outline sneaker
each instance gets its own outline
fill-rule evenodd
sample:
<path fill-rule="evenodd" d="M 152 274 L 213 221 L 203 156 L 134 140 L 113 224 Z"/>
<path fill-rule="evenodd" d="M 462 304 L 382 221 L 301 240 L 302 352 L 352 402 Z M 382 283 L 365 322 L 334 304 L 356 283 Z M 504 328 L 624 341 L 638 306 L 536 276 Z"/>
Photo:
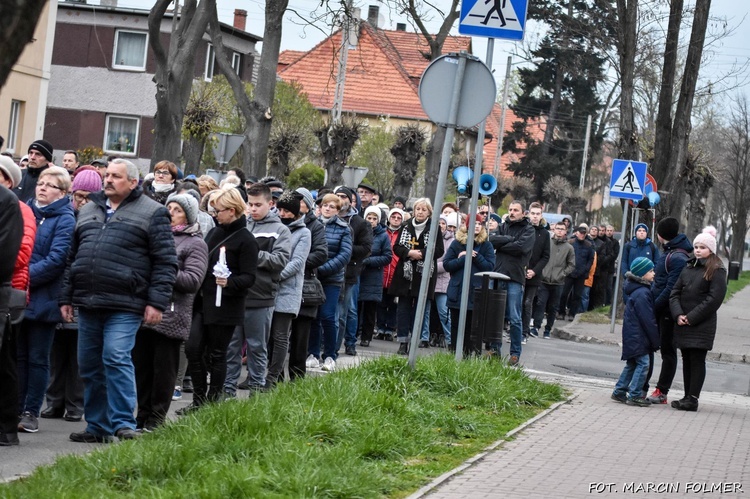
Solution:
<path fill-rule="evenodd" d="M 175 401 L 182 399 L 182 394 L 181 387 L 177 386 L 176 386 L 173 393 L 172 400 Z"/>
<path fill-rule="evenodd" d="M 238 384 L 237 388 L 243 390 L 249 390 L 250 388 L 250 381 L 247 377 L 246 379 Z"/>
<path fill-rule="evenodd" d="M 529 331 L 529 335 L 536 338 L 537 337 L 539 336 L 538 329 L 535 327 L 531 327 Z"/>
<path fill-rule="evenodd" d="M 397 352 L 398 355 L 408 355 L 408 343 L 404 342 L 402 343 L 400 343 L 399 348 Z"/>
<path fill-rule="evenodd" d="M 617 394 L 612 392 L 611 397 L 612 401 L 613 400 L 624 404 L 627 403 L 627 399 L 626 395 Z"/>
<path fill-rule="evenodd" d="M 688 398 L 687 397 L 673 402 L 671 404 L 672 407 L 678 410 L 693 412 L 696 412 L 698 408 L 698 399 L 692 396 Z"/>
<path fill-rule="evenodd" d="M 645 399 L 653 404 L 667 404 L 667 394 L 661 392 L 659 388 L 657 388 Z"/>
<path fill-rule="evenodd" d="M 642 397 L 634 397 L 632 398 L 627 398 L 626 404 L 629 405 L 641 407 L 649 407 L 653 404 L 646 399 Z"/>
<path fill-rule="evenodd" d="M 345 347 L 345 351 L 346 355 L 355 356 L 357 355 L 356 349 L 354 345 L 350 345 L 352 346 L 347 346 Z"/>
<path fill-rule="evenodd" d="M 85 443 L 107 443 L 112 441 L 112 437 L 107 435 L 103 436 L 93 434 L 86 431 L 76 432 L 70 434 L 69 439 L 74 442 Z"/>
<path fill-rule="evenodd" d="M 39 429 L 37 417 L 33 415 L 28 411 L 25 411 L 21 416 L 20 420 L 18 424 L 18 431 L 22 432 L 33 433 L 38 432 Z"/>
<path fill-rule="evenodd" d="M 511 355 L 509 359 L 509 365 L 512 366 L 517 366 L 519 363 L 519 357 L 516 355 Z"/>
<path fill-rule="evenodd" d="M 551 335 L 550 336 L 550 331 L 546 330 L 545 330 L 543 334 L 543 339 L 550 339 Z"/>
<path fill-rule="evenodd" d="M 419 344 L 418 348 L 429 348 L 430 346 L 428 341 L 421 341 Z"/>
<path fill-rule="evenodd" d="M 136 439 L 142 435 L 135 430 L 130 428 L 125 427 L 119 429 L 115 432 L 115 436 L 120 440 L 132 440 Z"/>
<path fill-rule="evenodd" d="M 522 337 L 522 341 L 521 343 L 522 345 L 526 345 L 527 343 L 527 337 L 525 336 Z"/>
<path fill-rule="evenodd" d="M 386 330 L 384 334 L 385 335 L 384 340 L 387 341 L 393 341 L 395 337 L 396 336 L 394 331 L 390 330 Z"/>
<path fill-rule="evenodd" d="M 306 361 L 306 368 L 311 369 L 316 369 L 320 368 L 320 362 L 313 354 L 309 355 Z"/>
<path fill-rule="evenodd" d="M 385 337 L 385 330 L 381 328 L 378 328 L 376 331 L 375 338 L 381 340 L 383 340 Z"/>
<path fill-rule="evenodd" d="M 326 357 L 322 366 L 321 369 L 325 371 L 331 372 L 335 371 L 336 365 L 335 361 L 334 359 L 330 357 Z"/>
<path fill-rule="evenodd" d="M 369 347 L 370 345 L 370 341 L 368 340 L 361 340 L 360 345 L 360 346 L 365 347 Z"/>

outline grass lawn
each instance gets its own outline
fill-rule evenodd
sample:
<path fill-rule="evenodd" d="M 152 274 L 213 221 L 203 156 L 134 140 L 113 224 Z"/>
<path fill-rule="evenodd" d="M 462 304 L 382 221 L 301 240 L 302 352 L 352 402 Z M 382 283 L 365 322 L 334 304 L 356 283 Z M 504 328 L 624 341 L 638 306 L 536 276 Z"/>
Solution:
<path fill-rule="evenodd" d="M 530 379 L 523 371 L 494 360 L 474 359 L 456 363 L 451 355 L 438 354 L 418 360 L 417 370 L 411 372 L 404 357 L 382 357 L 333 374 L 280 385 L 275 391 L 242 401 L 228 401 L 199 411 L 135 441 L 106 445 L 88 455 L 60 457 L 55 464 L 37 469 L 31 476 L 0 487 L 0 497 L 295 497 L 353 498 L 358 497 L 404 497 L 437 476 L 449 470 L 564 396 L 562 387 Z"/>
<path fill-rule="evenodd" d="M 738 280 L 728 280 L 727 292 L 724 301 L 725 303 L 737 292 L 741 290 L 750 283 L 750 270 L 741 272 Z"/>

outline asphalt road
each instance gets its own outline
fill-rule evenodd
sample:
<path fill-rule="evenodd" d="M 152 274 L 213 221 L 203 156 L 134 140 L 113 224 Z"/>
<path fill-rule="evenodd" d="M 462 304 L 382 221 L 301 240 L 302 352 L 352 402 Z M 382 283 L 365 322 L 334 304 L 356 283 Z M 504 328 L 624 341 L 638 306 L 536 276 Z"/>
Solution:
<path fill-rule="evenodd" d="M 618 348 L 614 346 L 572 342 L 553 338 L 549 340 L 532 339 L 525 345 L 521 358 L 521 364 L 531 374 L 546 380 L 563 382 L 567 384 L 594 383 L 614 386 L 623 366 Z M 72 423 L 61 420 L 40 419 L 40 432 L 33 434 L 20 434 L 21 446 L 0 448 L 0 482 L 28 474 L 37 466 L 51 463 L 59 454 L 84 453 L 97 448 L 102 444 L 83 444 L 71 442 L 67 437 L 71 432 L 84 430 L 86 423 Z M 708 370 L 704 391 L 747 395 L 750 378 L 750 364 L 708 362 Z M 386 354 L 396 354 L 397 343 L 374 340 L 369 348 L 358 347 L 361 359 Z M 172 410 L 188 405 L 190 397 L 187 393 L 181 401 L 173 403 Z M 682 391 L 681 372 L 679 367 L 673 388 Z M 660 366 L 660 360 L 657 354 L 655 373 L 651 383 L 655 383 Z M 419 355 L 429 355 L 439 349 L 418 349 Z M 505 343 L 502 352 L 507 356 L 509 344 Z M 239 396 L 246 396 L 246 392 L 241 391 Z"/>

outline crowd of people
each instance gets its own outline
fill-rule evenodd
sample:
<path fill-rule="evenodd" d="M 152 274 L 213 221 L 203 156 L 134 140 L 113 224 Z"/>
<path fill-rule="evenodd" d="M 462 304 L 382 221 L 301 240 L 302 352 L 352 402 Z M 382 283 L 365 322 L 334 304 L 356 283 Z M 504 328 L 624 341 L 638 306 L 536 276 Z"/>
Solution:
<path fill-rule="evenodd" d="M 549 227 L 542 215 L 542 204 L 511 201 L 504 219 L 482 206 L 474 222 L 449 201 L 435 214 L 431 199 L 395 199 L 388 206 L 374 187 L 365 183 L 312 192 L 304 187 L 290 190 L 276 177 L 246 178 L 241 169 L 232 169 L 220 183 L 210 176 L 184 176 L 175 164 L 161 160 L 143 181 L 136 165 L 124 158 L 109 158 L 80 166 L 75 151 L 65 152 L 62 168 L 52 165 L 53 145 L 41 139 L 31 144 L 22 166 L 0 155 L 1 242 L 0 309 L 3 319 L 0 359 L 0 445 L 18 445 L 17 432 L 37 433 L 40 418 L 85 419 L 86 428 L 69 436 L 76 443 L 135 438 L 164 424 L 171 402 L 192 391 L 193 401 L 177 413 L 183 414 L 237 395 L 237 391 L 265 392 L 284 380 L 304 377 L 308 369 L 335 370 L 340 350 L 352 356 L 376 339 L 399 342 L 398 354 L 408 354 L 411 335 L 419 334 L 419 348 L 442 346 L 455 350 L 469 237 L 473 237 L 472 273 L 493 270 L 509 277 L 500 283 L 507 296 L 505 320 L 508 328 L 509 365 L 518 365 L 524 344 L 532 337 L 549 338 L 554 322 L 611 302 L 618 247 L 612 226 L 573 225 L 568 218 Z M 697 301 L 695 289 L 714 300 L 720 294 L 723 268 L 705 234 L 692 246 L 668 218 L 657 229 L 663 253 L 648 239 L 648 227 L 640 224 L 624 249 L 622 271 L 627 280 L 626 333 L 634 338 L 633 316 L 645 321 L 644 307 L 651 304 L 650 321 L 639 328 L 648 338 L 627 354 L 628 368 L 612 397 L 641 404 L 655 350 L 660 345 L 664 362 L 657 387 L 649 399 L 664 403 L 676 370 L 676 348 L 682 348 L 689 396 L 679 407 L 695 408 L 705 372 L 705 351 L 712 347 L 703 331 L 715 325 L 715 305 Z M 500 356 L 503 342 L 471 336 L 473 292 L 469 292 L 463 354 Z M 430 275 L 422 330 L 412 332 L 423 273 Z M 437 215 L 440 227 L 432 260 L 426 261 L 431 221 Z M 644 291 L 650 275 L 647 261 L 657 268 L 647 300 Z M 480 278 L 473 277 L 471 289 L 481 286 Z M 682 327 L 691 334 L 674 335 Z M 241 380 L 243 362 L 248 376 Z"/>

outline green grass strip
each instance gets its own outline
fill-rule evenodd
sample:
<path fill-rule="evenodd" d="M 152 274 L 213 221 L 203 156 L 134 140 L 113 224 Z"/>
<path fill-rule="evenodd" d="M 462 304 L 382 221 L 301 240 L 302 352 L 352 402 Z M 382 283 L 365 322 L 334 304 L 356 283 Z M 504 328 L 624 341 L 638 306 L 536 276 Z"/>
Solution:
<path fill-rule="evenodd" d="M 740 273 L 738 280 L 729 280 L 728 282 L 726 295 L 724 299 L 724 303 L 731 299 L 733 295 L 747 286 L 750 282 L 750 271 L 744 271 Z"/>
<path fill-rule="evenodd" d="M 410 370 L 402 357 L 381 357 L 333 374 L 279 385 L 273 392 L 257 395 L 249 400 L 229 401 L 202 409 L 136 441 L 109 445 L 83 456 L 72 455 L 61 457 L 52 465 L 39 468 L 30 476 L 0 487 L 0 497 L 104 498 L 109 497 L 268 497 L 351 498 L 404 497 L 437 476 L 448 471 L 564 396 L 562 387 L 537 381 L 497 360 L 473 359 L 456 363 L 451 355 L 438 354 L 419 359 L 416 371 Z"/>

